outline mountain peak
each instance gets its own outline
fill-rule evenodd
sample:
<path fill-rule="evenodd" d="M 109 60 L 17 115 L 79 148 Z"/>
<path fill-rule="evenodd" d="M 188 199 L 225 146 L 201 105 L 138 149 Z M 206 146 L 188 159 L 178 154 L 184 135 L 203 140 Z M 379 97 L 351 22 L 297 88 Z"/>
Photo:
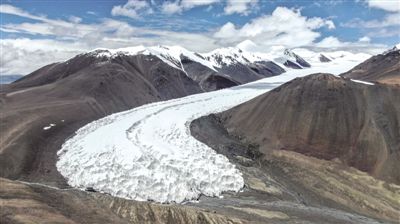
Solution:
<path fill-rule="evenodd" d="M 400 53 L 400 43 L 396 45 L 392 48 L 383 52 L 383 55 L 385 55 L 389 53 L 399 51 Z"/>
<path fill-rule="evenodd" d="M 257 46 L 253 41 L 249 40 L 245 40 L 235 46 L 238 48 L 245 51 L 253 51 L 253 52 L 257 51 Z"/>

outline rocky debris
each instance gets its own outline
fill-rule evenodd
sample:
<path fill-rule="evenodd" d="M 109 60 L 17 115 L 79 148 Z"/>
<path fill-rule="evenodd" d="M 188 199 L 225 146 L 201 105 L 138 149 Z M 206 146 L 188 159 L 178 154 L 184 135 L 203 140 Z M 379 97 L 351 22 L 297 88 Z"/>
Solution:
<path fill-rule="evenodd" d="M 237 218 L 233 218 L 196 208 L 179 205 L 169 205 L 157 204 L 149 202 L 139 202 L 117 198 L 105 194 L 88 192 L 71 189 L 58 189 L 37 184 L 28 184 L 1 178 L 0 179 L 0 219 L 3 224 L 16 223 L 93 223 L 150 224 L 158 224 L 171 223 L 182 224 L 186 223 L 203 224 L 241 224 L 246 222 Z"/>

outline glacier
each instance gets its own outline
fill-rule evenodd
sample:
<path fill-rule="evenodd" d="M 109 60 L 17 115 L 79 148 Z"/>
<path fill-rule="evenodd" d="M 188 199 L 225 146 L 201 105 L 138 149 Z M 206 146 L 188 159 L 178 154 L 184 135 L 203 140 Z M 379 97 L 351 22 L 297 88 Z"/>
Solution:
<path fill-rule="evenodd" d="M 350 69 L 365 59 L 342 56 L 328 63 L 314 63 L 311 68 L 289 70 L 280 75 L 263 79 L 243 85 L 217 91 L 187 96 L 182 98 L 148 104 L 129 110 L 113 114 L 92 122 L 79 129 L 74 135 L 64 143 L 58 153 L 57 169 L 66 179 L 69 185 L 81 189 L 91 188 L 118 197 L 142 201 L 150 200 L 165 203 L 173 202 L 178 203 L 190 200 L 196 200 L 202 195 L 213 197 L 229 191 L 238 192 L 244 187 L 244 180 L 239 169 L 223 155 L 217 153 L 206 145 L 198 141 L 191 135 L 189 125 L 195 119 L 213 113 L 221 112 L 249 100 L 274 88 L 294 78 L 318 72 L 327 72 L 337 75 Z"/>

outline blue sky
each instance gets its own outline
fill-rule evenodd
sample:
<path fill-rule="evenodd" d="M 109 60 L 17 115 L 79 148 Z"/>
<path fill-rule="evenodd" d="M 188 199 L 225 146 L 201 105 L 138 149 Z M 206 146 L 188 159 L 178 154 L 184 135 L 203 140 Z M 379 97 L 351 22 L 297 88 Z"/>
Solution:
<path fill-rule="evenodd" d="M 146 1 L 142 0 L 95 1 L 91 0 L 45 1 L 38 0 L 14 1 L 3 0 L 0 10 L 1 20 L 0 26 L 2 57 L 0 70 L 2 74 L 23 74 L 51 62 L 67 59 L 78 53 L 101 47 L 114 48 L 138 45 L 179 45 L 194 51 L 205 52 L 221 47 L 234 46 L 244 41 L 251 42 L 261 51 L 267 51 L 271 46 L 280 45 L 290 48 L 301 47 L 319 49 L 362 51 L 373 53 L 400 43 L 400 0 L 373 0 L 299 1 L 283 0 L 273 1 L 251 0 L 173 0 L 169 1 L 155 0 Z"/>

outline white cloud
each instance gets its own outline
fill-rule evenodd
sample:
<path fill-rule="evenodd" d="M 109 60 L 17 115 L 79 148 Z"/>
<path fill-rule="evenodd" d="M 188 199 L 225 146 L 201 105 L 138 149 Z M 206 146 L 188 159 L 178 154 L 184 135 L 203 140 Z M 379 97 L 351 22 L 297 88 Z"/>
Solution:
<path fill-rule="evenodd" d="M 36 16 L 32 15 L 29 13 L 21 9 L 8 4 L 1 4 L 0 7 L 0 13 L 15 15 L 28 18 L 35 19 L 43 19 L 43 17 Z"/>
<path fill-rule="evenodd" d="M 94 32 L 98 29 L 103 28 L 98 25 L 90 25 L 64 21 L 60 21 L 52 21 L 35 23 L 31 23 L 7 24 L 1 25 L 1 30 L 7 30 L 11 32 L 20 33 L 24 33 L 40 35 L 47 35 L 54 36 L 62 38 L 75 39 L 80 37 L 84 37 L 84 36 Z"/>
<path fill-rule="evenodd" d="M 33 19 L 39 22 L 35 22 L 14 24 L 4 24 L 0 25 L 0 29 L 5 32 L 16 33 L 29 33 L 45 39 L 30 39 L 26 38 L 12 39 L 2 39 L 0 44 L 2 52 L 2 56 L 0 62 L 0 70 L 2 74 L 27 74 L 47 64 L 65 60 L 79 53 L 101 47 L 108 48 L 117 48 L 138 45 L 181 45 L 187 47 L 192 50 L 202 52 L 211 50 L 218 47 L 208 33 L 175 32 L 158 29 L 150 29 L 132 26 L 126 22 L 112 19 L 103 19 L 99 23 L 91 24 L 86 24 L 75 18 L 68 18 L 75 22 L 49 19 L 44 16 L 37 16 L 21 10 L 15 7 L 1 7 L 1 12 L 20 16 Z M 52 39 L 48 39 L 50 35 Z"/>
<path fill-rule="evenodd" d="M 228 22 L 219 29 L 214 35 L 214 37 L 222 39 L 228 38 L 232 38 L 239 32 L 236 29 L 234 24 L 230 22 Z"/>
<path fill-rule="evenodd" d="M 338 38 L 330 36 L 323 39 L 319 42 L 315 44 L 317 46 L 315 47 L 326 48 L 336 48 L 342 46 L 343 43 L 341 41 L 340 42 Z"/>
<path fill-rule="evenodd" d="M 225 14 L 229 14 L 228 15 L 236 13 L 244 15 L 248 15 L 252 10 L 253 9 L 257 6 L 258 0 L 227 0 L 227 3 L 224 9 Z"/>
<path fill-rule="evenodd" d="M 82 52 L 83 48 L 77 44 L 69 43 L 63 43 L 52 40 L 34 40 L 24 38 L 24 39 L 3 39 L 0 44 L 2 55 L 0 59 L 0 73 L 5 75 L 10 74 L 21 74 L 23 75 L 28 74 L 41 67 L 51 63 L 64 60 Z"/>
<path fill-rule="evenodd" d="M 360 40 L 357 41 L 361 42 L 364 42 L 369 43 L 371 40 L 368 36 L 364 36 L 358 39 Z"/>
<path fill-rule="evenodd" d="M 371 31 L 367 33 L 367 35 L 377 37 L 377 38 L 380 37 L 386 38 L 387 37 L 397 37 L 399 41 L 400 40 L 400 36 L 399 29 L 387 28 L 383 28 L 381 29 L 375 30 L 377 29 L 371 30 Z"/>
<path fill-rule="evenodd" d="M 69 19 L 70 22 L 76 23 L 80 23 L 82 20 L 82 18 L 75 16 L 70 16 Z"/>
<path fill-rule="evenodd" d="M 151 6 L 148 1 L 144 0 L 129 0 L 123 5 L 118 5 L 113 7 L 111 13 L 114 16 L 124 16 L 136 19 L 140 18 L 141 13 L 142 14 L 149 14 L 153 13 L 153 8 L 152 10 Z"/>
<path fill-rule="evenodd" d="M 341 24 L 345 27 L 356 28 L 380 28 L 394 26 L 400 26 L 400 13 L 392 13 L 387 15 L 382 19 L 366 20 L 362 20 L 358 18 L 346 23 Z"/>
<path fill-rule="evenodd" d="M 97 13 L 93 11 L 87 11 L 86 13 L 90 15 L 97 15 Z"/>
<path fill-rule="evenodd" d="M 79 53 L 101 47 L 106 48 L 116 48 L 140 45 L 150 46 L 155 45 L 179 45 L 196 52 L 207 52 L 219 47 L 228 47 L 242 42 L 241 46 L 261 51 L 265 50 L 274 45 L 283 45 L 287 47 L 307 46 L 312 47 L 336 46 L 338 48 L 358 48 L 367 49 L 374 44 L 361 42 L 353 43 L 342 42 L 332 37 L 315 44 L 315 40 L 320 36 L 318 29 L 325 27 L 332 30 L 335 26 L 331 20 L 316 17 L 310 18 L 304 16 L 297 10 L 280 7 L 276 8 L 271 15 L 266 15 L 256 18 L 241 27 L 229 22 L 215 31 L 183 32 L 168 31 L 163 27 L 148 28 L 134 26 L 126 22 L 114 19 L 102 19 L 96 23 L 89 24 L 82 21 L 78 18 L 71 17 L 66 20 L 51 19 L 44 15 L 36 15 L 10 5 L 0 5 L 0 12 L 19 16 L 35 20 L 31 22 L 9 24 L 1 24 L 0 29 L 5 32 L 16 33 L 28 33 L 40 38 L 29 39 L 25 38 L 11 39 L 2 39 L 0 44 L 3 53 L 0 62 L 0 73 L 5 74 L 27 74 L 49 63 L 65 60 Z M 181 1 L 178 6 L 187 7 L 192 7 L 201 3 L 185 3 Z"/>
<path fill-rule="evenodd" d="M 181 2 L 180 4 L 186 9 L 190 9 L 195 7 L 209 5 L 219 2 L 221 0 L 181 0 Z"/>
<path fill-rule="evenodd" d="M 166 1 L 162 4 L 161 9 L 163 13 L 170 14 L 181 13 L 181 12 L 189 10 L 196 7 L 203 6 L 207 6 L 220 2 L 220 0 L 177 0 L 173 1 Z"/>
<path fill-rule="evenodd" d="M 400 1 L 396 0 L 367 0 L 367 3 L 369 7 L 376 8 L 391 12 L 400 12 Z"/>
<path fill-rule="evenodd" d="M 27 13 L 16 7 L 12 7 L 12 13 L 20 16 L 33 18 L 42 22 L 11 24 L 4 24 L 0 26 L 0 29 L 5 32 L 20 33 L 26 33 L 45 36 L 52 36 L 59 41 L 55 45 L 63 45 L 62 40 L 73 40 L 77 43 L 81 43 L 84 49 L 91 49 L 99 47 L 107 47 L 112 48 L 119 47 L 123 47 L 141 44 L 148 45 L 164 44 L 175 45 L 184 44 L 190 48 L 199 51 L 206 51 L 216 47 L 213 40 L 208 33 L 173 32 L 160 29 L 151 29 L 133 26 L 126 22 L 113 19 L 103 19 L 101 22 L 92 24 L 78 23 L 78 24 L 67 21 L 47 19 L 45 16 L 38 16 Z M 36 42 L 31 43 L 36 45 Z M 192 43 L 198 43 L 195 45 Z"/>
<path fill-rule="evenodd" d="M 317 17 L 309 18 L 302 16 L 300 11 L 283 7 L 277 7 L 271 15 L 265 15 L 254 19 L 241 27 L 235 27 L 235 25 L 229 22 L 220 28 L 214 35 L 222 45 L 229 45 L 236 44 L 244 40 L 248 39 L 259 45 L 271 46 L 272 45 L 284 45 L 290 47 L 303 46 L 311 43 L 321 35 L 316 30 L 325 26 L 329 29 L 334 29 L 335 27 L 334 23 L 330 20 L 324 19 Z"/>
<path fill-rule="evenodd" d="M 368 36 L 381 37 L 400 37 L 400 32 L 399 34 L 400 26 L 400 11 L 395 13 L 387 13 L 382 19 L 364 20 L 357 18 L 345 23 L 342 23 L 341 26 L 351 28 L 358 29 L 362 29 L 364 33 Z"/>
<path fill-rule="evenodd" d="M 282 7 L 277 7 L 271 15 L 265 15 L 254 19 L 240 27 L 230 22 L 227 23 L 221 27 L 214 33 L 214 37 L 218 40 L 218 44 L 222 46 L 229 46 L 236 45 L 242 49 L 251 51 L 266 52 L 277 50 L 281 50 L 287 47 L 291 48 L 302 47 L 318 50 L 328 51 L 333 50 L 346 50 L 355 52 L 380 53 L 387 46 L 368 43 L 366 36 L 362 41 L 354 42 L 344 42 L 333 36 L 327 37 L 318 42 L 315 41 L 321 36 L 319 29 L 323 28 L 334 29 L 335 25 L 332 20 L 318 17 L 309 17 L 303 16 L 299 10 Z"/>
<path fill-rule="evenodd" d="M 310 46 L 309 45 L 310 49 L 329 51 L 341 50 L 350 51 L 356 53 L 362 53 L 377 54 L 382 53 L 386 48 L 387 50 L 388 46 L 380 44 L 371 44 L 369 38 L 365 36 L 365 37 L 360 38 L 358 42 L 349 42 L 341 41 L 337 38 L 332 36 L 329 36 L 314 44 Z"/>
<path fill-rule="evenodd" d="M 6 4 L 1 4 L 0 7 L 0 13 L 14 15 L 39 21 L 55 25 L 69 27 L 73 26 L 74 25 L 70 23 L 62 20 L 57 20 L 49 19 L 45 16 L 41 15 L 34 15 L 14 6 Z"/>
<path fill-rule="evenodd" d="M 56 36 L 59 35 L 63 38 L 67 38 L 79 36 L 83 36 L 88 33 L 93 32 L 96 28 L 88 25 L 80 24 L 81 18 L 74 16 L 69 17 L 69 21 L 66 21 L 58 19 L 50 19 L 43 15 L 35 15 L 13 6 L 12 5 L 2 4 L 0 7 L 0 13 L 14 15 L 22 17 L 31 19 L 40 22 L 27 22 L 16 24 L 1 24 L 0 29 L 5 32 L 22 33 L 45 35 L 52 35 Z"/>
<path fill-rule="evenodd" d="M 182 8 L 178 1 L 174 2 L 164 2 L 162 6 L 162 11 L 167 14 L 181 13 L 183 10 L 183 6 Z"/>

